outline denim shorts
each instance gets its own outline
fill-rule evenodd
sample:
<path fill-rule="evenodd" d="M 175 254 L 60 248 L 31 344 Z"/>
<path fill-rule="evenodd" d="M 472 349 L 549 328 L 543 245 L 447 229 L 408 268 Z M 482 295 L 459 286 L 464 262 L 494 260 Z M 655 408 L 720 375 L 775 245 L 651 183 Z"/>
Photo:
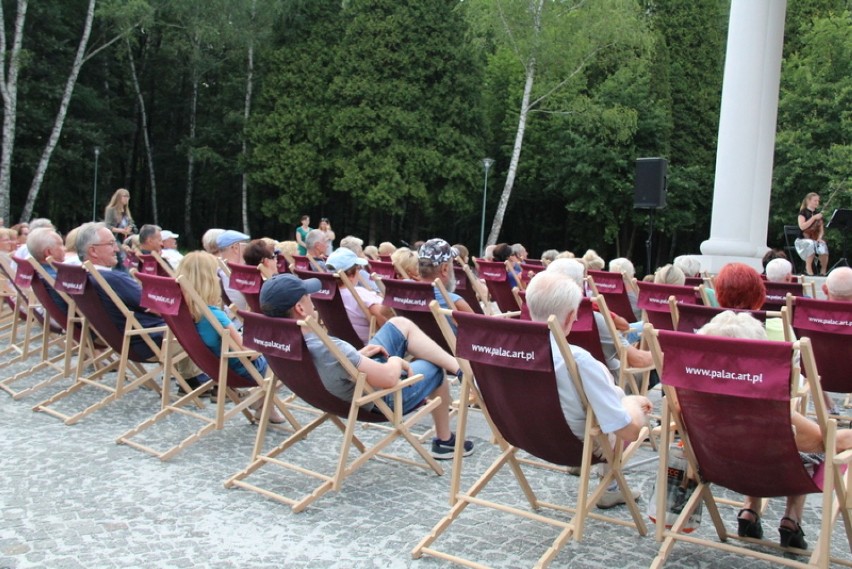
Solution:
<path fill-rule="evenodd" d="M 410 363 L 412 374 L 423 374 L 425 379 L 402 389 L 403 408 L 403 414 L 407 414 L 421 404 L 424 399 L 438 388 L 444 380 L 444 370 L 434 364 L 425 360 L 415 360 Z M 386 350 L 389 356 L 404 357 L 407 351 L 407 339 L 392 323 L 386 323 L 373 337 L 369 343 L 381 346 Z M 394 408 L 393 394 L 383 397 L 390 408 Z M 373 356 L 373 360 L 384 363 L 388 359 L 383 356 Z"/>

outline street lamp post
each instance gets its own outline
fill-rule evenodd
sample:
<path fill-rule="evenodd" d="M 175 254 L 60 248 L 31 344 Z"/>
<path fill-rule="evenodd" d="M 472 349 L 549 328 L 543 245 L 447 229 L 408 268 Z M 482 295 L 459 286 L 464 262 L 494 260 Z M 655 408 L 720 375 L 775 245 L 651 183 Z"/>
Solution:
<path fill-rule="evenodd" d="M 96 221 L 97 193 L 98 165 L 99 159 L 100 149 L 97 145 L 94 149 L 94 155 L 95 159 L 94 170 L 93 195 L 92 214 L 92 222 Z"/>
<path fill-rule="evenodd" d="M 494 162 L 494 160 L 490 158 L 484 158 L 482 162 L 484 169 L 484 185 L 482 205 L 481 220 L 480 243 L 480 257 L 484 257 L 484 250 L 485 246 L 484 239 L 484 233 L 486 209 L 486 203 L 488 180 L 488 173 Z"/>

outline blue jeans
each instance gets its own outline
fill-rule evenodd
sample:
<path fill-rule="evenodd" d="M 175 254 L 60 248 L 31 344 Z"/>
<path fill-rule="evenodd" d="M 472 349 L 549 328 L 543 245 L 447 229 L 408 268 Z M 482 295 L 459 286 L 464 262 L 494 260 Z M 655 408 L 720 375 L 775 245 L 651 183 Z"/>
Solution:
<path fill-rule="evenodd" d="M 424 399 L 438 388 L 444 380 L 444 373 L 443 369 L 425 360 L 414 360 L 410 364 L 412 374 L 423 374 L 425 379 L 402 389 L 403 414 L 407 414 L 421 404 Z M 390 356 L 404 357 L 407 351 L 407 340 L 400 330 L 390 323 L 386 323 L 368 343 L 382 346 Z M 390 408 L 394 408 L 393 395 L 384 396 L 384 400 Z M 384 355 L 377 355 L 371 359 L 383 363 L 388 360 Z"/>

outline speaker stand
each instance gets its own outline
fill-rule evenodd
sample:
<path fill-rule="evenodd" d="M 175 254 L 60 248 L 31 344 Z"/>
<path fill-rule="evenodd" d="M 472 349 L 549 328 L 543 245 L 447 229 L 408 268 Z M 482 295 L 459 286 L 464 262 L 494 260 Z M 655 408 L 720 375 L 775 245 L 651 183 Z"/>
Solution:
<path fill-rule="evenodd" d="M 650 274 L 654 272 L 653 264 L 652 249 L 654 226 L 654 221 L 655 209 L 649 209 L 649 223 L 648 236 L 645 244 L 646 248 L 646 259 L 647 267 L 646 274 Z"/>

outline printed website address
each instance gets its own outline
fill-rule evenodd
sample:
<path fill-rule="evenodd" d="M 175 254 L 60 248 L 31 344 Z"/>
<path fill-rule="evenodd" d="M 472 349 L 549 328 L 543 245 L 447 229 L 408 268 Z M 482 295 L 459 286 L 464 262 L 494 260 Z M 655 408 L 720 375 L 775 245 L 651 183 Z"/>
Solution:
<path fill-rule="evenodd" d="M 852 326 L 852 322 L 845 320 L 837 320 L 830 318 L 808 317 L 808 321 L 815 323 L 824 325 L 839 326 Z"/>
<path fill-rule="evenodd" d="M 508 350 L 502 347 L 483 346 L 476 344 L 471 344 L 471 347 L 474 352 L 484 353 L 490 356 L 494 356 L 513 359 L 517 359 L 527 361 L 531 361 L 535 360 L 535 351 L 522 351 Z"/>
<path fill-rule="evenodd" d="M 709 370 L 701 368 L 696 368 L 685 366 L 685 372 L 689 375 L 697 375 L 707 377 L 711 379 L 719 379 L 737 381 L 747 381 L 753 384 L 762 382 L 763 378 L 763 373 L 756 374 L 731 372 L 725 369 L 721 369 Z"/>

